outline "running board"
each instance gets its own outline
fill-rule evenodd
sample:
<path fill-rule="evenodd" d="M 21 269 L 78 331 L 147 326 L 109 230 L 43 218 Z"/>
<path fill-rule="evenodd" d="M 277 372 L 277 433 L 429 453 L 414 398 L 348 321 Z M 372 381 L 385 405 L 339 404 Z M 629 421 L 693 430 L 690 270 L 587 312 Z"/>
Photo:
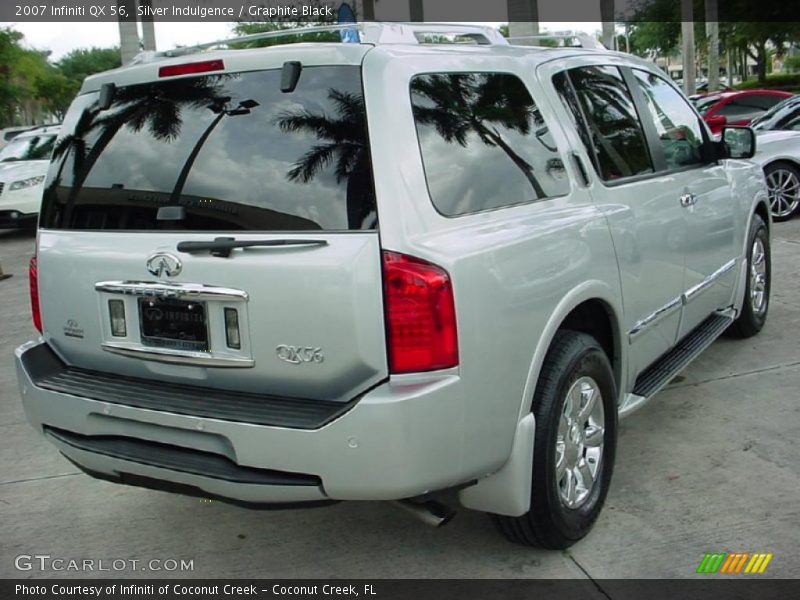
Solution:
<path fill-rule="evenodd" d="M 733 310 L 729 310 L 723 313 L 716 313 L 708 318 L 693 330 L 674 347 L 643 372 L 637 379 L 632 393 L 627 395 L 622 404 L 619 411 L 620 416 L 626 416 L 641 406 L 664 387 L 679 373 L 723 333 L 733 321 L 735 314 Z"/>

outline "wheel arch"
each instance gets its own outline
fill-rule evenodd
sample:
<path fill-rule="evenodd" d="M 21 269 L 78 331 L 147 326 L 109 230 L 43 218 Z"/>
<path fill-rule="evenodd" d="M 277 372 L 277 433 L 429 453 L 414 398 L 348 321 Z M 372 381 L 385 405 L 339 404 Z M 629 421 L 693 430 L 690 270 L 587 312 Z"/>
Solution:
<path fill-rule="evenodd" d="M 575 288 L 562 298 L 541 333 L 535 348 L 525 386 L 512 448 L 508 461 L 496 472 L 459 492 L 459 499 L 462 505 L 469 508 L 507 516 L 519 516 L 530 510 L 533 462 L 533 447 L 535 431 L 535 419 L 531 409 L 535 389 L 545 356 L 550 348 L 557 332 L 567 327 L 593 334 L 605 335 L 605 340 L 598 340 L 605 350 L 613 355 L 611 361 L 618 390 L 617 405 L 622 395 L 622 376 L 627 370 L 627 355 L 623 341 L 620 317 L 622 313 L 621 297 L 619 290 L 602 281 L 587 281 Z"/>
<path fill-rule="evenodd" d="M 568 329 L 589 334 L 596 339 L 606 353 L 612 366 L 619 396 L 623 387 L 627 356 L 623 342 L 624 338 L 621 323 L 622 306 L 618 295 L 607 283 L 599 281 L 588 281 L 578 286 L 565 295 L 556 307 L 538 339 L 525 384 L 518 420 L 522 419 L 531 409 L 535 389 L 544 360 L 558 330 Z"/>

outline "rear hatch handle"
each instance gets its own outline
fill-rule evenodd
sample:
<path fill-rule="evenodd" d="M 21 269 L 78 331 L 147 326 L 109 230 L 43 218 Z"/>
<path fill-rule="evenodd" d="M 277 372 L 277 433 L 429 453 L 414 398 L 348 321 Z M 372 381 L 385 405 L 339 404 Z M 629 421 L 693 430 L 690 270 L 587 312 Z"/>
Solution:
<path fill-rule="evenodd" d="M 222 257 L 226 258 L 230 257 L 232 250 L 236 248 L 261 247 L 317 246 L 324 246 L 328 244 L 327 240 L 311 239 L 284 239 L 262 240 L 242 240 L 238 241 L 234 238 L 230 237 L 218 237 L 211 241 L 182 241 L 177 244 L 177 251 L 185 253 L 192 253 L 196 252 L 209 251 L 212 256 Z"/>

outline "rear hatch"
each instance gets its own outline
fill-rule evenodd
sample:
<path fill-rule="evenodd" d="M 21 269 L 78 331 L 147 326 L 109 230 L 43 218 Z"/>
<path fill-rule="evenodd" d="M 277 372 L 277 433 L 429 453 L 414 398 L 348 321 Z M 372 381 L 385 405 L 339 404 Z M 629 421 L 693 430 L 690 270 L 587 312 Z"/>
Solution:
<path fill-rule="evenodd" d="M 45 339 L 73 366 L 136 377 L 293 397 L 347 401 L 387 376 L 378 225 L 368 141 L 360 62 L 366 48 L 330 51 L 317 47 L 219 54 L 164 64 L 149 65 L 100 79 L 107 84 L 79 96 L 67 115 L 48 175 L 40 225 L 38 253 L 39 293 Z M 303 66 L 285 65 L 288 53 Z"/>

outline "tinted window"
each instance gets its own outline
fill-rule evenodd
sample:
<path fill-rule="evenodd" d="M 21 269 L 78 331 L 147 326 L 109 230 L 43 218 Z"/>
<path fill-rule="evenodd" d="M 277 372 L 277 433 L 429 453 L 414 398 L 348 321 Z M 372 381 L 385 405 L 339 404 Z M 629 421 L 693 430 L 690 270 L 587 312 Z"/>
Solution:
<path fill-rule="evenodd" d="M 55 150 L 55 159 L 46 188 L 42 220 L 43 226 L 87 229 L 279 230 L 351 230 L 375 228 L 376 216 L 360 71 L 358 67 L 305 67 L 294 93 L 281 93 L 281 70 L 206 76 L 118 88 L 110 109 L 100 110 L 95 93 L 79 99 L 71 110 Z M 158 220 L 158 210 L 164 206 L 184 207 L 185 219 L 178 221 Z"/>
<path fill-rule="evenodd" d="M 775 105 L 768 111 L 753 121 L 751 124 L 754 128 L 759 130 L 778 129 L 797 129 L 800 122 L 800 97 L 795 96 L 786 99 Z"/>
<path fill-rule="evenodd" d="M 746 96 L 733 99 L 719 109 L 716 114 L 732 118 L 738 118 L 742 119 L 751 118 L 764 112 L 766 108 L 763 101 L 757 96 Z M 772 106 L 775 102 L 769 105 Z"/>
<path fill-rule="evenodd" d="M 568 76 L 580 102 L 592 147 L 587 149 L 590 154 L 595 153 L 595 167 L 601 177 L 606 181 L 652 172 L 653 168 L 640 121 L 629 91 L 618 69 L 614 67 L 593 67 L 578 68 L 568 71 Z M 577 108 L 567 103 L 567 108 L 574 112 Z"/>
<path fill-rule="evenodd" d="M 746 98 L 748 103 L 763 110 L 767 110 L 773 107 L 784 99 L 780 96 L 774 95 L 760 94 L 758 95 L 753 95 Z"/>
<path fill-rule="evenodd" d="M 15 138 L 0 150 L 0 162 L 7 162 L 33 160 L 49 160 L 56 137 L 55 135 L 42 135 L 40 136 L 27 136 L 23 138 Z"/>
<path fill-rule="evenodd" d="M 430 194 L 435 207 L 444 215 L 453 216 L 524 203 L 532 200 L 566 194 L 569 189 L 564 166 L 550 133 L 536 105 L 521 80 L 512 75 L 491 73 L 449 73 L 418 76 L 411 81 L 411 102 Z"/>
<path fill-rule="evenodd" d="M 633 70 L 634 76 L 643 94 L 663 150 L 668 170 L 703 163 L 702 154 L 703 136 L 698 117 L 682 96 L 663 79 L 653 74 L 638 70 Z"/>

